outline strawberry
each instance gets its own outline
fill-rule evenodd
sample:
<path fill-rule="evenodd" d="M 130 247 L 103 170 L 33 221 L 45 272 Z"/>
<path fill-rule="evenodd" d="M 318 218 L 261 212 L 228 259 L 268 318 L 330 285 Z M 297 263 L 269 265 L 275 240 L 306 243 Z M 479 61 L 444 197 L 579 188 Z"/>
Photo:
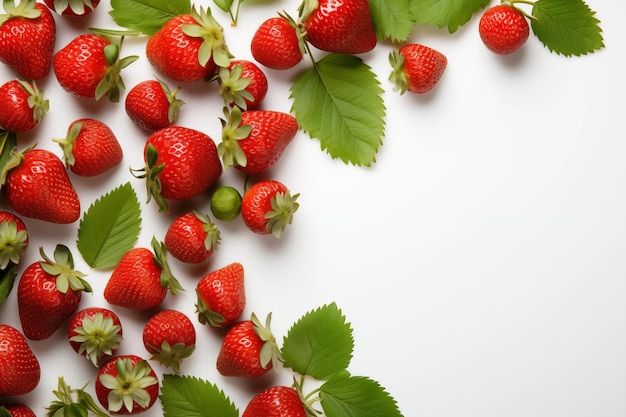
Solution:
<path fill-rule="evenodd" d="M 389 60 L 392 70 L 389 79 L 394 85 L 394 91 L 400 91 L 401 95 L 408 91 L 417 94 L 423 94 L 429 92 L 437 85 L 447 66 L 447 57 L 435 49 L 419 44 L 406 44 L 396 51 L 392 51 L 389 55 Z"/>
<path fill-rule="evenodd" d="M 44 2 L 50 9 L 55 11 L 58 15 L 67 16 L 85 16 L 91 14 L 99 4 L 100 0 L 44 0 Z"/>
<path fill-rule="evenodd" d="M 221 186 L 212 193 L 210 200 L 210 209 L 215 218 L 224 221 L 230 221 L 236 218 L 241 213 L 241 203 L 242 199 L 241 195 L 237 189 L 231 186 Z"/>
<path fill-rule="evenodd" d="M 195 329 L 189 317 L 180 311 L 170 309 L 166 309 L 158 312 L 149 319 L 144 327 L 142 336 L 144 346 L 151 355 L 151 360 L 156 360 L 167 368 L 171 368 L 178 374 L 180 371 L 180 365 L 182 361 L 190 356 L 195 351 L 196 336 Z"/>
<path fill-rule="evenodd" d="M 60 146 L 63 151 L 65 165 L 74 173 L 81 176 L 95 176 L 103 173 L 117 166 L 123 158 L 123 151 L 115 135 L 107 125 L 99 120 L 88 118 L 83 118 L 74 121 L 69 126 L 66 138 L 62 139 L 54 139 Z"/>
<path fill-rule="evenodd" d="M 2 189 L 7 201 L 16 212 L 20 215 L 54 223 L 65 224 L 74 223 L 80 216 L 80 202 L 61 159 L 53 153 L 47 150 L 27 148 L 23 153 L 12 151 L 12 156 L 0 173 Z"/>
<path fill-rule="evenodd" d="M 0 86 L 0 129 L 17 133 L 26 132 L 35 128 L 44 118 L 49 108 L 49 101 L 45 99 L 43 90 L 39 90 L 35 82 L 30 83 L 22 80 L 11 80 Z"/>
<path fill-rule="evenodd" d="M 244 268 L 240 263 L 234 262 L 224 267 L 206 274 L 198 283 L 196 288 L 197 298 L 196 309 L 200 323 L 209 325 L 212 327 L 228 327 L 237 321 L 243 312 L 246 304 L 246 298 L 244 284 Z"/>
<path fill-rule="evenodd" d="M 28 231 L 22 219 L 13 213 L 6 211 L 0 211 L 0 269 L 4 270 L 10 265 L 17 265 L 28 247 L 29 242 Z"/>
<path fill-rule="evenodd" d="M 95 383 L 95 390 L 96 396 L 101 405 L 111 414 L 124 415 L 131 415 L 144 412 L 153 406 L 158 397 L 159 389 L 159 382 L 155 372 L 147 361 L 136 355 L 129 354 L 111 358 L 98 371 Z"/>
<path fill-rule="evenodd" d="M 248 174 L 259 174 L 265 172 L 271 168 L 279 161 L 285 150 L 295 136 L 298 130 L 298 123 L 295 117 L 283 112 L 264 110 L 252 110 L 241 112 L 240 108 L 224 109 L 225 118 L 222 122 L 222 141 L 218 146 L 218 153 L 222 160 L 225 170 L 232 166 L 237 169 Z"/>
<path fill-rule="evenodd" d="M 135 177 L 146 180 L 148 199 L 154 198 L 158 205 L 161 212 L 165 212 L 169 209 L 166 199 L 183 200 L 202 194 L 218 180 L 222 173 L 222 168 L 215 143 L 212 138 L 200 131 L 179 126 L 172 126 L 158 130 L 148 137 L 144 149 L 144 158 L 146 166 L 140 169 L 130 169 Z"/>
<path fill-rule="evenodd" d="M 111 304 L 135 310 L 143 310 L 157 307 L 165 300 L 168 290 L 175 296 L 182 288 L 180 284 L 172 274 L 167 261 L 167 250 L 164 244 L 159 242 L 153 236 L 152 243 L 152 250 L 141 247 L 134 248 L 125 254 L 113 271 L 104 289 L 104 298 Z"/>
<path fill-rule="evenodd" d="M 178 217 L 171 223 L 166 232 L 164 240 L 166 246 L 170 254 L 182 262 L 189 263 L 200 263 L 208 259 L 218 247 L 220 240 L 220 233 L 218 229 L 208 216 L 196 210 L 194 210 Z"/>
<path fill-rule="evenodd" d="M 18 283 L 17 296 L 19 317 L 24 334 L 29 340 L 43 340 L 49 338 L 77 309 L 82 297 L 82 292 L 92 292 L 90 284 L 82 278 L 86 275 L 75 270 L 72 253 L 65 245 L 57 244 L 54 253 L 54 261 L 47 257 L 42 248 L 40 248 L 40 254 L 44 260 L 30 264 L 23 272 Z"/>
<path fill-rule="evenodd" d="M 48 8 L 41 4 L 37 4 L 35 0 L 21 0 L 16 7 L 13 1 L 4 1 L 5 14 L 0 14 L 0 56 L 0 60 L 11 68 L 21 77 L 31 80 L 41 80 L 47 76 L 51 68 L 56 39 L 56 25 L 53 17 Z"/>
<path fill-rule="evenodd" d="M 101 360 L 106 357 L 113 355 L 119 347 L 123 337 L 122 325 L 119 318 L 116 313 L 109 309 L 100 307 L 87 307 L 77 312 L 70 318 L 67 330 L 67 337 L 70 345 L 75 352 L 89 360 L 95 367 L 99 366 Z"/>
<path fill-rule="evenodd" d="M 268 89 L 268 82 L 266 76 L 259 66 L 252 62 L 247 60 L 232 60 L 228 68 L 220 68 L 217 79 L 219 84 L 218 92 L 228 106 L 236 105 L 244 110 L 249 110 L 258 108 L 265 97 Z"/>
<path fill-rule="evenodd" d="M 302 401 L 298 393 L 294 388 L 286 386 L 274 386 L 265 389 L 253 397 L 248 404 L 243 412 L 242 417 L 306 417 L 307 415 Z"/>
<path fill-rule="evenodd" d="M 0 398 L 18 396 L 26 394 L 34 390 L 40 382 L 41 370 L 39 362 L 37 358 L 31 349 L 25 337 L 18 329 L 6 324 L 0 324 L 0 376 Z"/>
<path fill-rule="evenodd" d="M 6 412 L 8 412 L 8 416 L 13 417 L 36 417 L 36 415 L 32 409 L 28 406 L 24 404 L 14 403 L 16 404 L 11 404 L 0 406 L 0 416 L 4 415 L 2 409 L 3 407 Z"/>
<path fill-rule="evenodd" d="M 271 69 L 278 70 L 286 70 L 294 67 L 302 61 L 303 57 L 303 45 L 301 41 L 302 35 L 301 31 L 295 23 L 286 16 L 268 18 L 257 29 L 253 35 L 251 42 L 251 51 L 253 58 L 261 64 Z"/>
<path fill-rule="evenodd" d="M 483 42 L 488 49 L 493 52 L 500 55 L 509 55 L 521 48 L 528 38 L 530 31 L 528 22 L 522 11 L 517 8 L 507 4 L 499 4 L 486 10 L 479 21 L 479 34 Z"/>
<path fill-rule="evenodd" d="M 128 93 L 125 100 L 125 110 L 130 119 L 138 126 L 143 129 L 150 131 L 155 131 L 169 126 L 178 120 L 180 109 L 185 102 L 175 97 L 180 88 L 171 91 L 168 85 L 161 81 L 155 80 L 144 80 L 133 87 Z"/>
<path fill-rule="evenodd" d="M 278 181 L 269 179 L 261 181 L 251 186 L 244 194 L 242 200 L 241 213 L 243 222 L 249 229 L 255 233 L 264 235 L 271 234 L 278 238 L 287 226 L 292 223 L 293 215 L 299 207 L 297 200 L 299 194 L 292 195 L 284 184 Z"/>
<path fill-rule="evenodd" d="M 358 54 L 371 51 L 377 45 L 377 38 L 373 24 L 368 0 L 305 0 L 300 17 L 306 34 L 306 40 L 318 49 L 330 52 L 353 54 Z"/>

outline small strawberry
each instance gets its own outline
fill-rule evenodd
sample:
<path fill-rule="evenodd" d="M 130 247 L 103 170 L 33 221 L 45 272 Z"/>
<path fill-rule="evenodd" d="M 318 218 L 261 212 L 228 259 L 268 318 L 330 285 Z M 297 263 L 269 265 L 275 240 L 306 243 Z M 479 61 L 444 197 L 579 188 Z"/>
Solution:
<path fill-rule="evenodd" d="M 60 146 L 63 151 L 65 165 L 74 173 L 81 176 L 95 176 L 103 173 L 115 167 L 122 161 L 123 153 L 121 146 L 112 130 L 104 123 L 98 120 L 89 118 L 84 118 L 73 121 L 69 126 L 66 138 L 62 139 L 54 139 Z"/>
<path fill-rule="evenodd" d="M 58 15 L 67 16 L 85 16 L 91 14 L 99 4 L 100 0 L 44 0 L 44 2 L 50 9 L 55 11 Z"/>
<path fill-rule="evenodd" d="M 223 340 L 217 357 L 216 366 L 219 373 L 224 376 L 234 376 L 250 378 L 256 378 L 265 374 L 271 369 L 275 369 L 280 359 L 280 353 L 275 339 L 270 330 L 271 313 L 267 318 L 265 326 L 260 323 L 256 315 L 252 314 L 251 319 L 238 322 L 228 331 Z"/>
<path fill-rule="evenodd" d="M 254 59 L 261 64 L 271 69 L 278 70 L 286 70 L 294 67 L 302 61 L 303 57 L 303 45 L 301 41 L 302 35 L 301 31 L 298 27 L 288 16 L 271 17 L 266 20 L 258 27 L 253 36 L 251 42 L 251 52 Z"/>
<path fill-rule="evenodd" d="M 243 222 L 249 229 L 255 233 L 264 235 L 271 234 L 278 238 L 287 226 L 292 223 L 293 215 L 299 207 L 297 200 L 299 194 L 292 195 L 286 186 L 280 182 L 275 180 L 263 180 L 250 187 L 244 194 L 242 201 L 241 214 Z"/>
<path fill-rule="evenodd" d="M 70 318 L 67 330 L 67 337 L 70 345 L 75 352 L 89 360 L 95 367 L 99 366 L 101 360 L 106 357 L 113 355 L 119 347 L 123 337 L 122 325 L 119 318 L 116 313 L 109 309 L 98 307 L 87 307 L 77 312 Z"/>
<path fill-rule="evenodd" d="M 47 257 L 42 248 L 40 248 L 40 254 L 43 260 L 31 264 L 23 272 L 18 283 L 17 296 L 19 317 L 24 334 L 29 340 L 43 340 L 49 338 L 78 309 L 82 296 L 82 292 L 92 292 L 90 284 L 82 278 L 86 275 L 75 270 L 72 253 L 65 245 L 57 244 L 54 253 L 54 261 Z"/>
<path fill-rule="evenodd" d="M 180 311 L 169 309 L 165 309 L 158 312 L 149 319 L 144 328 L 142 337 L 144 346 L 151 355 L 151 360 L 156 360 L 167 368 L 173 369 L 175 373 L 179 374 L 181 362 L 190 356 L 195 351 L 196 336 L 195 329 L 189 317 Z"/>
<path fill-rule="evenodd" d="M 286 386 L 274 386 L 265 389 L 253 397 L 248 404 L 243 412 L 242 417 L 306 417 L 307 415 L 302 400 L 297 392 L 294 388 Z"/>
<path fill-rule="evenodd" d="M 28 406 L 24 404 L 15 403 L 11 404 L 0 406 L 0 416 L 4 416 L 2 408 L 8 413 L 7 417 L 37 417 L 33 410 Z"/>
<path fill-rule="evenodd" d="M 24 223 L 20 217 L 8 211 L 0 211 L 0 269 L 3 270 L 10 265 L 17 265 L 28 247 L 29 242 L 28 231 Z"/>
<path fill-rule="evenodd" d="M 245 60 L 232 60 L 228 68 L 220 68 L 217 79 L 219 84 L 218 92 L 227 106 L 235 105 L 244 110 L 249 110 L 258 108 L 265 97 L 268 89 L 268 81 L 263 71 L 255 63 Z"/>
<path fill-rule="evenodd" d="M 499 4 L 488 9 L 481 17 L 478 28 L 481 39 L 487 48 L 494 53 L 501 55 L 508 55 L 520 49 L 527 40 L 529 36 L 530 31 L 528 22 L 521 10 L 508 4 Z"/>
<path fill-rule="evenodd" d="M 147 361 L 136 355 L 124 355 L 111 358 L 99 369 L 95 383 L 96 396 L 101 405 L 111 414 L 122 415 L 132 415 L 144 412 L 153 406 L 158 397 L 159 389 L 159 382 L 155 372 Z"/>
<path fill-rule="evenodd" d="M 31 349 L 25 337 L 18 329 L 6 324 L 0 324 L 0 376 L 0 398 L 18 396 L 26 394 L 34 390 L 39 383 L 41 374 L 40 364 L 37 358 Z"/>
<path fill-rule="evenodd" d="M 155 131 L 170 126 L 178 120 L 180 108 L 184 105 L 184 101 L 175 97 L 180 90 L 180 88 L 171 91 L 168 85 L 161 81 L 155 80 L 144 80 L 133 87 L 128 93 L 125 100 L 125 109 L 128 116 L 135 124 L 143 129 L 150 131 Z"/>
<path fill-rule="evenodd" d="M 35 128 L 44 118 L 49 108 L 49 101 L 44 98 L 44 91 L 39 89 L 34 81 L 32 83 L 20 80 L 13 80 L 5 83 L 0 87 L 0 129 L 17 133 L 26 132 Z"/>
<path fill-rule="evenodd" d="M 16 7 L 14 1 L 7 1 L 3 3 L 6 14 L 0 14 L 0 56 L 0 60 L 11 68 L 21 77 L 31 80 L 40 80 L 46 77 L 51 69 L 56 37 L 56 25 L 53 17 L 48 8 L 41 4 L 37 4 L 35 0 L 21 0 Z"/>
<path fill-rule="evenodd" d="M 141 247 L 134 248 L 125 254 L 113 271 L 104 289 L 104 298 L 111 304 L 135 310 L 144 310 L 158 307 L 164 300 L 169 290 L 174 296 L 182 289 L 181 285 L 171 273 L 167 260 L 167 250 L 164 244 L 159 242 L 153 236 L 152 243 L 152 250 Z"/>
<path fill-rule="evenodd" d="M 196 288 L 197 298 L 196 310 L 198 314 L 199 323 L 206 324 L 212 327 L 228 327 L 237 321 L 245 309 L 246 299 L 244 284 L 244 268 L 240 263 L 234 262 L 224 267 L 206 274 L 198 283 Z"/>
<path fill-rule="evenodd" d="M 196 210 L 193 210 L 178 217 L 171 223 L 166 232 L 164 240 L 166 246 L 171 255 L 182 262 L 189 263 L 201 263 L 208 259 L 218 247 L 220 240 L 220 231 L 208 216 Z"/>
<path fill-rule="evenodd" d="M 407 91 L 417 94 L 423 94 L 429 92 L 437 85 L 443 74 L 447 66 L 447 57 L 435 49 L 419 44 L 406 44 L 398 50 L 390 52 L 389 59 L 392 70 L 389 79 L 394 85 L 394 91 L 400 91 L 401 96 Z"/>
<path fill-rule="evenodd" d="M 80 217 L 80 202 L 61 159 L 53 153 L 47 150 L 29 148 L 22 152 L 12 151 L 12 156 L 0 173 L 0 182 L 6 200 L 17 213 L 23 216 L 61 224 L 67 224 L 72 223 Z"/>
<path fill-rule="evenodd" d="M 221 186 L 212 193 L 210 200 L 210 209 L 215 218 L 222 221 L 230 221 L 236 218 L 240 214 L 242 197 L 238 190 L 231 186 Z"/>

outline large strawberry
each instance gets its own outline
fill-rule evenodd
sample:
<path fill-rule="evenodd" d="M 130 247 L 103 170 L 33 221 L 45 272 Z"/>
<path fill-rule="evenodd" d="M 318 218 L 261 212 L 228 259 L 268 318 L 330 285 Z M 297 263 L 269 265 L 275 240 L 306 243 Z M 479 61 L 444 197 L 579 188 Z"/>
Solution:
<path fill-rule="evenodd" d="M 80 355 L 88 359 L 95 367 L 99 367 L 101 360 L 106 357 L 113 355 L 120 346 L 123 336 L 122 326 L 119 318 L 115 312 L 109 309 L 101 307 L 87 307 L 75 313 L 70 319 L 68 324 L 67 333 L 68 342 L 74 351 Z"/>
<path fill-rule="evenodd" d="M 9 266 L 18 264 L 29 245 L 29 240 L 28 231 L 24 223 L 21 218 L 13 213 L 6 211 L 0 211 L 0 270 L 3 270 Z"/>
<path fill-rule="evenodd" d="M 213 327 L 228 327 L 237 321 L 245 309 L 246 301 L 244 282 L 244 268 L 238 261 L 211 272 L 202 277 L 196 286 L 197 302 L 196 306 L 199 322 L 203 324 L 207 324 Z"/>
<path fill-rule="evenodd" d="M 42 4 L 37 4 L 35 0 L 22 0 L 16 7 L 14 1 L 4 1 L 5 14 L 0 15 L 0 60 L 11 68 L 21 77 L 32 80 L 41 80 L 47 76 L 51 68 L 56 38 L 56 24 L 50 11 Z"/>
<path fill-rule="evenodd" d="M 171 91 L 168 85 L 161 81 L 155 80 L 144 80 L 133 87 L 128 93 L 125 100 L 125 109 L 128 116 L 135 124 L 143 129 L 150 131 L 155 131 L 169 126 L 178 120 L 180 108 L 185 102 L 175 97 L 180 88 Z"/>
<path fill-rule="evenodd" d="M 171 368 L 176 374 L 180 373 L 180 366 L 183 360 L 189 357 L 195 351 L 196 333 L 193 324 L 187 315 L 177 310 L 169 309 L 165 309 L 160 311 L 151 317 L 147 322 L 143 330 L 142 337 L 144 346 L 148 352 L 152 355 L 150 359 L 155 360 L 167 368 Z"/>
<path fill-rule="evenodd" d="M 220 240 L 220 233 L 217 227 L 206 214 L 201 213 L 196 210 L 178 216 L 172 223 L 171 223 L 166 232 L 164 239 L 165 244 L 170 254 L 182 262 L 189 263 L 201 263 L 208 259 L 218 247 Z"/>
<path fill-rule="evenodd" d="M 526 42 L 529 36 L 530 32 L 528 21 L 523 12 L 519 9 L 508 4 L 499 4 L 486 10 L 480 19 L 478 28 L 480 37 L 483 42 L 488 49 L 493 52 L 500 55 L 508 55 L 513 53 L 520 49 Z"/>
<path fill-rule="evenodd" d="M 67 16 L 85 16 L 93 12 L 101 0 L 44 0 L 44 3 L 51 9 L 55 11 L 58 15 Z"/>
<path fill-rule="evenodd" d="M 6 324 L 0 324 L 0 398 L 17 396 L 26 394 L 34 390 L 39 383 L 41 374 L 41 369 L 39 361 L 31 349 L 25 337 L 18 329 Z"/>
<path fill-rule="evenodd" d="M 445 55 L 434 49 L 421 44 L 406 44 L 396 51 L 392 51 L 389 55 L 389 60 L 392 70 L 389 79 L 394 85 L 394 91 L 400 91 L 401 96 L 407 91 L 417 94 L 423 94 L 429 92 L 437 85 L 443 74 L 447 65 L 447 59 Z"/>
<path fill-rule="evenodd" d="M 242 417 L 306 417 L 307 415 L 303 402 L 298 393 L 294 388 L 286 386 L 273 386 L 263 390 L 252 398 L 243 412 Z"/>
<path fill-rule="evenodd" d="M 74 264 L 71 252 L 65 245 L 57 244 L 54 253 L 54 260 L 47 257 L 42 248 L 39 249 L 43 260 L 31 264 L 23 271 L 18 284 L 17 295 L 19 319 L 25 336 L 32 340 L 43 340 L 49 338 L 76 311 L 80 303 L 83 291 L 92 292 L 90 284 L 83 279 L 84 274 L 74 269 Z"/>
<path fill-rule="evenodd" d="M 61 159 L 49 150 L 29 148 L 22 152 L 13 151 L 12 156 L 0 173 L 0 183 L 7 201 L 18 214 L 29 217 L 54 223 L 65 224 L 72 223 L 80 217 L 80 202 Z"/>
<path fill-rule="evenodd" d="M 282 183 L 278 181 L 269 179 L 258 182 L 246 190 L 242 199 L 241 212 L 242 219 L 244 223 L 249 229 L 255 233 L 264 235 L 271 234 L 278 238 L 287 226 L 292 223 L 293 216 L 299 207 L 297 200 L 299 194 L 292 195 L 287 187 Z"/>
<path fill-rule="evenodd" d="M 235 105 L 244 110 L 249 110 L 258 108 L 267 94 L 268 86 L 268 82 L 265 74 L 258 65 L 251 61 L 241 59 L 231 61 L 229 67 L 223 67 L 219 70 L 217 79 L 219 84 L 218 93 L 223 99 L 226 105 L 230 106 Z"/>
<path fill-rule="evenodd" d="M 35 128 L 44 118 L 49 108 L 49 102 L 44 96 L 44 91 L 39 89 L 36 83 L 19 80 L 11 80 L 0 86 L 0 129 L 17 133 L 26 132 Z"/>
<path fill-rule="evenodd" d="M 287 17 L 280 16 L 267 19 L 258 27 L 253 36 L 251 42 L 251 53 L 255 60 L 266 67 L 277 70 L 284 70 L 292 68 L 302 61 L 303 57 L 303 44 L 302 40 L 303 36 L 301 29 L 291 20 Z"/>

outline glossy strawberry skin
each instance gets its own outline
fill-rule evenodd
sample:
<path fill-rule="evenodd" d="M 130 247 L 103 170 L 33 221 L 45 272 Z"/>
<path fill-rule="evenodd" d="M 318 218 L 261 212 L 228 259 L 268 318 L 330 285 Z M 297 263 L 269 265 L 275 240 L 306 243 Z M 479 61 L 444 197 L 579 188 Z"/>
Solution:
<path fill-rule="evenodd" d="M 154 131 L 170 126 L 175 120 L 170 120 L 169 116 L 170 102 L 165 91 L 159 82 L 155 80 L 146 80 L 139 83 L 129 90 L 125 100 L 125 110 L 131 120 L 138 126 L 145 130 Z"/>
<path fill-rule="evenodd" d="M 286 186 L 282 183 L 278 181 L 269 179 L 261 181 L 251 186 L 244 194 L 242 199 L 241 212 L 242 219 L 246 227 L 256 234 L 265 235 L 274 234 L 277 238 L 288 223 L 289 225 L 293 214 L 297 209 L 299 205 L 295 202 L 297 195 L 292 196 Z M 279 211 L 282 213 L 280 223 L 275 230 L 271 224 L 271 220 L 266 216 L 273 211 L 272 202 L 276 202 L 279 193 L 282 197 L 286 196 L 290 197 L 284 200 L 289 202 L 282 206 Z"/>
<path fill-rule="evenodd" d="M 251 378 L 256 378 L 266 374 L 269 370 L 273 368 L 272 362 L 268 363 L 265 368 L 261 365 L 260 353 L 264 343 L 254 329 L 254 323 L 250 320 L 243 320 L 232 326 L 223 339 L 217 359 L 216 366 L 219 373 L 224 376 L 231 376 Z"/>
<path fill-rule="evenodd" d="M 213 327 L 221 327 L 225 328 L 230 326 L 238 320 L 244 311 L 246 303 L 246 297 L 244 283 L 244 269 L 241 263 L 235 262 L 221 268 L 210 272 L 201 278 L 197 285 L 196 290 L 198 298 L 197 308 L 199 321 L 203 324 L 207 324 Z"/>
<path fill-rule="evenodd" d="M 284 386 L 274 386 L 265 389 L 252 398 L 243 412 L 242 417 L 306 417 L 307 415 L 302 402 L 296 390 L 290 387 Z"/>
<path fill-rule="evenodd" d="M 399 53 L 404 56 L 404 72 L 408 83 L 407 87 L 407 91 L 417 94 L 423 94 L 432 90 L 439 82 L 444 73 L 447 66 L 447 57 L 435 49 L 419 44 L 406 44 L 399 49 Z"/>
<path fill-rule="evenodd" d="M 252 96 L 254 100 L 245 100 L 247 110 L 252 110 L 258 108 L 267 94 L 268 88 L 268 81 L 264 72 L 253 62 L 247 60 L 239 59 L 237 60 L 232 60 L 229 68 L 232 72 L 233 68 L 238 65 L 242 67 L 242 73 L 241 78 L 245 78 L 250 80 L 250 83 L 246 89 Z"/>
<path fill-rule="evenodd" d="M 46 5 L 50 9 L 55 11 L 58 15 L 79 17 L 86 16 L 92 13 L 100 3 L 100 0 L 90 0 L 91 6 L 90 8 L 87 1 L 83 1 L 84 7 L 82 11 L 75 11 L 71 8 L 69 4 L 64 9 L 60 10 L 56 10 L 55 5 L 55 0 L 43 0 Z"/>
<path fill-rule="evenodd" d="M 156 360 L 167 368 L 172 368 L 176 373 L 180 373 L 180 365 L 182 361 L 191 355 L 195 349 L 196 337 L 196 333 L 193 324 L 187 315 L 177 310 L 169 309 L 164 309 L 152 316 L 147 322 L 143 329 L 142 338 L 144 346 L 148 352 L 152 355 L 151 359 Z"/>
<path fill-rule="evenodd" d="M 10 19 L 0 26 L 0 61 L 12 68 L 20 77 L 31 80 L 40 80 L 46 77 L 51 69 L 56 39 L 56 26 L 53 16 L 46 6 L 36 3 L 35 8 L 41 11 L 40 16 L 34 19 L 14 18 Z"/>
<path fill-rule="evenodd" d="M 26 394 L 34 390 L 40 382 L 41 370 L 39 362 L 30 347 L 24 335 L 17 329 L 9 325 L 4 324 L 0 324 L 0 376 L 0 398 L 19 396 Z"/>
<path fill-rule="evenodd" d="M 520 11 L 511 6 L 503 4 L 499 4 L 488 9 L 482 16 L 479 22 L 479 34 L 483 42 L 491 52 L 501 55 L 508 55 L 517 51 L 528 39 L 530 32 L 528 21 Z"/>
<path fill-rule="evenodd" d="M 276 70 L 286 70 L 294 67 L 302 61 L 303 57 L 297 32 L 290 22 L 282 17 L 274 17 L 266 20 L 258 27 L 253 36 L 251 42 L 251 52 L 254 59 L 261 64 L 269 68 Z"/>
<path fill-rule="evenodd" d="M 193 212 L 189 212 L 181 215 L 174 220 L 167 229 L 164 241 L 170 254 L 182 262 L 195 264 L 203 262 L 210 258 L 215 251 L 219 238 L 219 233 L 208 218 L 203 219 Z M 208 233 L 218 233 L 216 241 Z"/>
<path fill-rule="evenodd" d="M 28 100 L 31 95 L 18 80 L 11 80 L 0 86 L 0 127 L 5 130 L 17 133 L 27 132 L 35 128 L 40 122 L 36 117 L 32 107 L 29 105 Z"/>
<path fill-rule="evenodd" d="M 71 339 L 79 335 L 77 329 L 82 327 L 84 318 L 93 319 L 97 314 L 101 314 L 105 318 L 111 319 L 114 325 L 120 327 L 117 333 L 121 338 L 123 335 L 123 331 L 121 322 L 118 315 L 113 311 L 109 309 L 101 307 L 88 307 L 78 311 L 71 316 L 68 322 L 67 331 L 67 338 L 70 345 L 75 352 L 82 356 L 86 356 L 87 352 L 81 349 L 81 343 Z M 102 352 L 98 355 L 98 362 L 105 357 L 113 355 L 116 351 L 114 348 L 109 355 Z"/>
<path fill-rule="evenodd" d="M 9 412 L 10 417 L 37 417 L 33 410 L 25 404 L 9 404 L 3 407 Z"/>

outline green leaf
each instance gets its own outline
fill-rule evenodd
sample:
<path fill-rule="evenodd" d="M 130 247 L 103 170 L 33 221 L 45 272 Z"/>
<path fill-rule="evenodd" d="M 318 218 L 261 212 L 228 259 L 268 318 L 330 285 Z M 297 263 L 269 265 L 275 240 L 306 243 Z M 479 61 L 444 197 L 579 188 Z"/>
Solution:
<path fill-rule="evenodd" d="M 320 140 L 321 148 L 329 153 L 332 158 L 339 158 L 346 163 L 369 166 L 375 160 L 375 156 L 381 144 L 385 125 L 384 121 L 385 111 L 380 84 L 370 67 L 359 58 L 353 55 L 332 53 L 325 56 L 313 66 L 299 74 L 291 88 L 291 96 L 294 100 L 292 110 L 299 122 L 301 128 L 311 136 Z"/>
<path fill-rule="evenodd" d="M 284 338 L 281 354 L 284 360 L 284 366 L 302 375 L 308 375 L 320 380 L 326 380 L 337 373 L 347 369 L 351 359 L 354 346 L 351 327 L 334 302 L 306 314 L 293 325 Z"/>
<path fill-rule="evenodd" d="M 11 152 L 17 145 L 17 138 L 15 133 L 7 131 L 0 130 L 0 171 L 5 165 L 12 157 Z"/>
<path fill-rule="evenodd" d="M 184 14 L 189 14 L 191 11 L 191 4 L 190 0 L 112 0 L 111 5 L 112 10 L 109 13 L 112 18 L 119 26 L 138 31 L 147 35 L 151 35 L 157 32 L 167 21 L 176 16 Z"/>
<path fill-rule="evenodd" d="M 0 306 L 5 302 L 13 288 L 17 274 L 16 273 L 13 265 L 7 266 L 7 268 L 0 270 Z"/>
<path fill-rule="evenodd" d="M 195 377 L 164 374 L 160 397 L 163 409 L 163 413 L 164 417 L 176 417 L 180 416 L 191 417 L 239 417 L 239 411 L 228 397 L 215 385 Z"/>
<path fill-rule="evenodd" d="M 366 377 L 351 376 L 346 372 L 342 372 L 329 380 L 320 387 L 320 401 L 326 417 L 402 417 L 396 402 L 379 383 Z"/>
<path fill-rule="evenodd" d="M 399 42 L 406 41 L 411 33 L 414 23 L 411 17 L 409 6 L 409 0 L 369 0 L 371 14 L 377 36 L 379 40 L 388 39 Z"/>
<path fill-rule="evenodd" d="M 140 231 L 141 217 L 140 205 L 137 196 L 130 183 L 126 183 L 95 201 L 81 219 L 79 227 L 77 246 L 85 261 L 93 268 L 109 268 L 115 266 L 126 252 L 132 248 L 138 237 Z"/>
<path fill-rule="evenodd" d="M 532 15 L 535 19 L 531 20 L 531 25 L 533 32 L 537 37 L 550 51 L 567 56 L 574 56 L 586 55 L 604 47 L 603 39 L 599 25 L 600 21 L 595 16 L 595 12 L 588 7 L 582 0 L 538 0 L 533 4 Z"/>
<path fill-rule="evenodd" d="M 487 6 L 491 0 L 409 0 L 411 15 L 416 22 L 432 25 L 442 28 L 446 27 L 449 33 L 454 33 L 462 26 L 468 22 L 475 12 Z"/>

